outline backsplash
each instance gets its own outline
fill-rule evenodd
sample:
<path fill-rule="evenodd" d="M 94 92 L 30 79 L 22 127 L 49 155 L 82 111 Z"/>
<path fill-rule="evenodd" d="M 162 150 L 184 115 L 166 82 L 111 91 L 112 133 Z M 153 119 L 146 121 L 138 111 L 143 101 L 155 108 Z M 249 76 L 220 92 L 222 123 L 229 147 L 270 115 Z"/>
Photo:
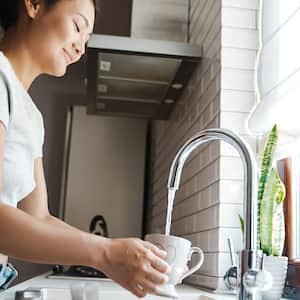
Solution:
<path fill-rule="evenodd" d="M 206 128 L 219 127 L 227 128 L 243 135 L 256 150 L 256 138 L 247 135 L 246 120 L 254 103 L 253 82 L 255 55 L 258 46 L 256 24 L 258 0 L 191 0 L 191 43 L 201 45 L 203 53 L 203 60 L 177 104 L 168 121 L 154 121 L 152 128 L 151 155 L 151 165 L 148 218 L 148 232 L 164 232 L 167 203 L 167 182 L 171 163 L 179 147 L 195 133 Z M 236 249 L 242 248 L 242 236 L 239 228 L 238 213 L 242 213 L 242 203 L 243 173 L 241 160 L 231 147 L 222 143 L 214 142 L 205 145 L 192 153 L 183 170 L 180 187 L 176 194 L 174 206 L 171 233 L 188 239 L 196 246 L 200 246 L 205 254 L 205 261 L 201 269 L 185 281 L 216 290 L 224 288 L 223 275 L 230 265 L 230 258 L 227 243 L 227 237 L 232 236 Z"/>

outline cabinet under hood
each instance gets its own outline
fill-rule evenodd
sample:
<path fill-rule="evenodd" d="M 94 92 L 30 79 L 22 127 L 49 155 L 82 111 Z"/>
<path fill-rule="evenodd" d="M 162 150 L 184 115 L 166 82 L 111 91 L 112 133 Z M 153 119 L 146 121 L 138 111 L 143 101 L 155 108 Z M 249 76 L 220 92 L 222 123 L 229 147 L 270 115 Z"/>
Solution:
<path fill-rule="evenodd" d="M 201 59 L 201 48 L 188 43 L 189 5 L 187 0 L 154 0 L 150 2 L 145 0 L 133 1 L 131 37 L 93 34 L 88 42 L 87 53 L 87 86 L 88 104 L 87 113 L 94 114 L 152 119 L 167 119 L 176 101 L 181 94 Z"/>

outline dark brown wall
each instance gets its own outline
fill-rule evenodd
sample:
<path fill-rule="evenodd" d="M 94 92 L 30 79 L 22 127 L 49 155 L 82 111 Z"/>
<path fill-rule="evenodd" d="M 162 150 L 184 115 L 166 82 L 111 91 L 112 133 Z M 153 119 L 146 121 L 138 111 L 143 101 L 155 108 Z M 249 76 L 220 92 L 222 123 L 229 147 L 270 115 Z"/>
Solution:
<path fill-rule="evenodd" d="M 97 12 L 94 32 L 101 34 L 107 34 L 125 36 L 130 36 L 131 25 L 132 1 L 133 0 L 99 0 L 99 9 Z"/>
<path fill-rule="evenodd" d="M 83 59 L 78 63 L 70 67 L 64 77 L 60 78 L 54 78 L 47 76 L 42 76 L 35 81 L 30 89 L 30 93 L 43 115 L 45 128 L 44 160 L 44 167 L 48 193 L 49 209 L 52 214 L 58 216 L 59 208 L 63 156 L 64 148 L 66 118 L 68 106 L 72 104 L 86 104 L 84 83 L 85 73 L 85 60 Z M 130 31 L 132 0 L 102 0 L 100 3 L 100 10 L 96 18 L 95 33 L 128 36 L 130 35 Z M 49 270 L 50 266 L 26 263 L 15 260 L 12 261 L 19 271 L 19 277 L 16 283 Z"/>

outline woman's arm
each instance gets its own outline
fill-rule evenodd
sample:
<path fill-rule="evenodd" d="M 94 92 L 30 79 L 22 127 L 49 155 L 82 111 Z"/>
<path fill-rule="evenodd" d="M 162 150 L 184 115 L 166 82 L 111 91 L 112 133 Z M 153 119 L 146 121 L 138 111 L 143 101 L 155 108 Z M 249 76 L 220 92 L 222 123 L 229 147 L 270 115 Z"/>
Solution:
<path fill-rule="evenodd" d="M 63 264 L 67 265 L 76 264 L 101 267 L 105 259 L 105 255 L 104 250 L 108 241 L 106 239 L 99 237 L 97 239 L 92 235 L 83 232 L 70 230 L 49 224 L 31 216 L 19 209 L 2 204 L 0 204 L 0 251 L 6 255 L 15 257 L 24 260 L 41 263 L 59 264 Z"/>
<path fill-rule="evenodd" d="M 53 216 L 49 213 L 48 204 L 47 191 L 44 173 L 43 164 L 42 158 L 37 158 L 34 163 L 34 174 L 36 185 L 35 189 L 28 195 L 18 203 L 18 208 L 27 213 L 49 224 L 70 230 L 80 231 L 80 230 L 68 224 Z"/>
<path fill-rule="evenodd" d="M 161 284 L 167 281 L 167 276 L 163 274 L 169 271 L 169 268 L 162 258 L 166 255 L 152 244 L 136 239 L 116 239 L 112 240 L 77 230 L 71 230 L 65 227 L 44 220 L 48 217 L 45 213 L 46 202 L 42 202 L 44 207 L 32 207 L 35 217 L 20 209 L 8 206 L 4 204 L 0 204 L 0 252 L 20 259 L 35 262 L 52 264 L 75 265 L 84 265 L 93 267 L 101 270 L 114 280 L 137 296 L 142 297 L 151 292 L 155 292 L 157 284 Z M 5 127 L 0 121 L 0 180 L 2 183 L 3 165 L 3 155 L 5 131 Z M 37 189 L 46 189 L 46 186 L 37 182 L 37 186 L 34 192 L 38 193 Z M 23 202 L 23 209 L 25 206 L 25 202 Z M 138 288 L 142 285 L 142 289 Z"/>
<path fill-rule="evenodd" d="M 41 263 L 69 265 L 84 265 L 93 267 L 103 271 L 112 279 L 139 297 L 143 297 L 152 292 L 156 292 L 156 285 L 166 283 L 169 278 L 163 274 L 169 272 L 169 266 L 161 259 L 166 255 L 150 243 L 142 241 L 138 239 L 116 239 L 112 240 L 91 234 L 62 228 L 48 224 L 33 217 L 24 212 L 19 209 L 0 204 L 0 251 L 6 255 L 29 261 Z M 138 288 L 142 285 L 142 289 Z"/>
<path fill-rule="evenodd" d="M 34 209 L 34 205 L 32 205 L 33 212 L 37 214 L 36 217 L 31 216 L 28 212 L 0 203 L 0 252 L 4 254 L 32 262 L 56 264 L 79 264 L 91 266 L 97 265 L 101 266 L 105 259 L 104 249 L 108 240 L 96 238 L 92 235 L 76 230 L 71 230 L 61 226 L 56 226 L 52 223 L 43 221 L 46 217 L 47 207 L 46 198 L 41 201 L 42 204 Z M 5 129 L 4 125 L 0 121 L 0 173 L 1 187 L 2 189 L 3 165 L 3 156 Z M 37 183 L 37 187 L 33 193 L 33 198 L 38 194 L 46 190 L 42 180 Z M 39 175 L 35 172 L 36 180 Z M 27 209 L 31 205 L 25 205 Z M 99 253 L 103 259 L 99 259 Z"/>
<path fill-rule="evenodd" d="M 59 264 L 78 264 L 101 267 L 105 259 L 105 251 L 108 240 L 101 238 L 76 230 L 66 230 L 67 227 L 55 226 L 47 222 L 43 222 L 43 216 L 46 217 L 47 203 L 42 201 L 43 204 L 36 208 L 35 213 L 40 214 L 40 218 L 33 217 L 19 209 L 0 203 L 0 253 L 26 260 L 34 262 Z M 0 122 L 0 189 L 2 189 L 3 175 L 3 153 L 6 128 L 2 122 Z M 46 190 L 46 187 L 41 178 L 37 185 L 36 194 Z M 40 175 L 35 172 L 35 177 Z"/>
<path fill-rule="evenodd" d="M 81 264 L 90 266 L 98 264 L 100 268 L 105 259 L 104 249 L 108 240 L 96 238 L 92 235 L 79 231 L 67 230 L 61 226 L 55 226 L 47 222 L 43 222 L 43 219 L 46 215 L 47 207 L 46 198 L 41 201 L 42 204 L 33 211 L 38 214 L 40 218 L 30 216 L 27 212 L 24 212 L 19 209 L 0 203 L 0 253 L 25 260 L 42 263 Z M 0 187 L 2 190 L 3 174 L 3 153 L 6 128 L 2 122 L 0 122 Z M 42 193 L 47 190 L 41 178 L 37 186 L 35 190 L 35 194 Z M 35 173 L 36 179 L 41 174 Z M 38 171 L 38 164 L 36 169 Z"/>
<path fill-rule="evenodd" d="M 49 223 L 47 224 L 52 224 L 54 226 L 58 226 L 60 228 L 65 228 L 66 230 L 70 230 L 78 232 L 78 231 L 82 231 L 81 230 L 77 228 L 72 226 L 65 222 L 51 215 L 50 214 L 48 218 L 46 218 L 45 222 Z"/>

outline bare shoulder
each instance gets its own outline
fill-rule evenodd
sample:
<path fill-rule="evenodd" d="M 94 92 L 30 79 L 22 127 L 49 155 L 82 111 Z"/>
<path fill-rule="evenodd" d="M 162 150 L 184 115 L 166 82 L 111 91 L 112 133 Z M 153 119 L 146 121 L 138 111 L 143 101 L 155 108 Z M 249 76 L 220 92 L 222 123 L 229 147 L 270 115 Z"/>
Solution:
<path fill-rule="evenodd" d="M 39 172 L 40 174 L 42 170 L 43 172 L 43 158 L 41 157 L 37 157 L 36 159 L 35 157 L 34 163 L 35 173 L 38 175 L 40 175 Z"/>

